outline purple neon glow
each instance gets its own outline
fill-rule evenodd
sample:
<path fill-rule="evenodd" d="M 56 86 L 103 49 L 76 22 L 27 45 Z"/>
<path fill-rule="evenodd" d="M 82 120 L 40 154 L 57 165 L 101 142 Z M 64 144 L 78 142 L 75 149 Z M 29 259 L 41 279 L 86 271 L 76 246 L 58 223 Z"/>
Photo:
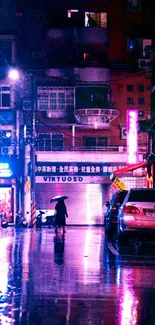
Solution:
<path fill-rule="evenodd" d="M 133 164 L 137 163 L 137 158 L 138 140 L 138 130 L 137 126 L 138 118 L 138 110 L 136 109 L 128 109 L 127 112 L 127 150 L 128 162 L 129 164 Z"/>

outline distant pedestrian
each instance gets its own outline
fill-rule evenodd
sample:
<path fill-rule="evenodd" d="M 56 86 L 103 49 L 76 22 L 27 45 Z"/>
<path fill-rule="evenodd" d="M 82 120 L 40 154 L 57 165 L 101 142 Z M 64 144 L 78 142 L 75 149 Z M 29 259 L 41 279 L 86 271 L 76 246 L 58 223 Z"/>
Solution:
<path fill-rule="evenodd" d="M 68 217 L 67 209 L 65 203 L 64 204 L 64 199 L 59 199 L 55 207 L 56 215 L 55 223 L 56 229 L 55 231 L 57 232 L 57 228 L 60 227 L 64 228 L 63 229 L 63 233 L 65 233 L 66 219 L 66 217 Z"/>

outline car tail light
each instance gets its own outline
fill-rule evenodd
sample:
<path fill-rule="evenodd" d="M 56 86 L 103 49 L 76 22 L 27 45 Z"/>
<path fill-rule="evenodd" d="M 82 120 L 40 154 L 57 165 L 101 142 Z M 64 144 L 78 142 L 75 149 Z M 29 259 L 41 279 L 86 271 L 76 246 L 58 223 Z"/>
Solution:
<path fill-rule="evenodd" d="M 138 214 L 140 213 L 140 211 L 137 207 L 130 205 L 126 206 L 123 208 L 123 210 L 125 213 Z"/>

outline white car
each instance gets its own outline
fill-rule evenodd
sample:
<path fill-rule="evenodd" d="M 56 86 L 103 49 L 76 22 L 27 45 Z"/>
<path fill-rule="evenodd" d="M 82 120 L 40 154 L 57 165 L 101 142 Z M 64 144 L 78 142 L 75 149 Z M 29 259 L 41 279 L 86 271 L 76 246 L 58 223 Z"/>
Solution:
<path fill-rule="evenodd" d="M 117 233 L 119 239 L 121 238 L 123 234 L 145 233 L 143 234 L 153 233 L 155 237 L 155 188 L 135 188 L 129 190 L 119 210 L 118 216 L 118 220 Z"/>

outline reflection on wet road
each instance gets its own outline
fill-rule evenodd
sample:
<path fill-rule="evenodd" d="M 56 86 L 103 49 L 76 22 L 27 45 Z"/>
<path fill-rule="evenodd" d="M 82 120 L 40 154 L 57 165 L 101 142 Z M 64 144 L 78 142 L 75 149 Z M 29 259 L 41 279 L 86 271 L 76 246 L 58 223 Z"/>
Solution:
<path fill-rule="evenodd" d="M 155 246 L 140 245 L 139 248 L 130 244 L 118 247 L 117 242 L 107 243 L 104 237 L 104 228 L 96 227 L 68 227 L 64 238 L 60 232 L 56 237 L 53 229 L 28 229 L 16 230 L 11 228 L 0 230 L 0 324 L 44 325 L 48 324 L 57 325 L 81 324 L 98 325 L 102 324 L 107 325 L 150 325 L 155 324 Z M 149 252 L 149 257 L 145 256 Z"/>

